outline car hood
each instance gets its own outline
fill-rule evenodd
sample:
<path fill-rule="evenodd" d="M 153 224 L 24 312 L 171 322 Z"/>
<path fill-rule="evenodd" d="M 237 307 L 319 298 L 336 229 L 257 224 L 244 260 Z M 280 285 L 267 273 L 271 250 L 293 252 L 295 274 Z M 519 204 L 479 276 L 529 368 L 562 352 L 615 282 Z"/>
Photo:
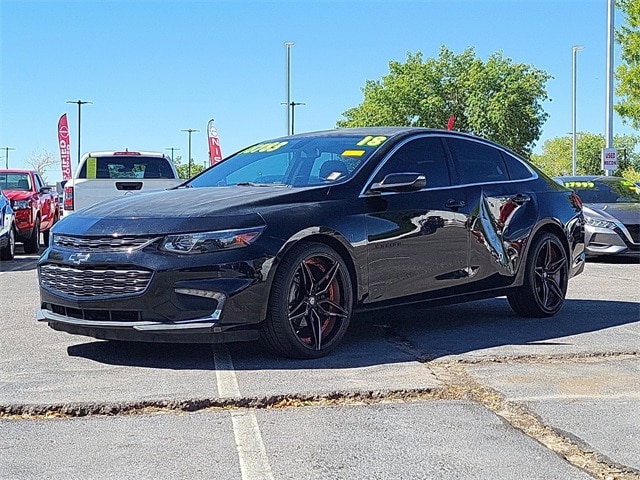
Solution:
<path fill-rule="evenodd" d="M 640 224 L 640 203 L 602 203 L 598 204 L 584 204 L 588 207 L 604 216 L 610 216 L 625 224 Z"/>
<path fill-rule="evenodd" d="M 18 190 L 6 190 L 5 188 L 4 192 L 6 197 L 12 200 L 16 201 L 29 199 L 31 197 L 32 193 L 33 192 L 28 191 Z"/>
<path fill-rule="evenodd" d="M 108 201 L 86 208 L 65 217 L 54 226 L 52 232 L 73 235 L 111 235 L 115 234 L 146 235 L 164 234 L 172 232 L 203 231 L 236 228 L 242 228 L 265 224 L 259 212 L 277 205 L 286 206 L 302 203 L 316 203 L 326 197 L 327 187 L 292 188 L 278 187 L 251 187 L 232 186 L 228 187 L 213 187 L 181 188 L 151 193 L 131 195 Z"/>

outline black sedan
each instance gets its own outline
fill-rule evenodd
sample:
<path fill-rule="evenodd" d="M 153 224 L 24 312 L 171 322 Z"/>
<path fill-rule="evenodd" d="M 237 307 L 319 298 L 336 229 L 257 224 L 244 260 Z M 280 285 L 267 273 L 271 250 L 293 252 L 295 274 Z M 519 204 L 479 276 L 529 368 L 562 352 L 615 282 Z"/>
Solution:
<path fill-rule="evenodd" d="M 584 227 L 580 198 L 505 148 L 479 138 L 454 132 L 411 128 L 365 128 L 308 133 L 261 142 L 231 156 L 175 189 L 123 198 L 96 205 L 63 218 L 53 229 L 49 245 L 38 262 L 41 303 L 37 317 L 54 329 L 101 339 L 176 342 L 225 342 L 260 339 L 272 352 L 290 357 L 315 358 L 334 350 L 345 334 L 353 312 L 418 302 L 453 303 L 505 295 L 516 314 L 529 317 L 554 316 L 563 306 L 568 280 L 584 268 Z"/>
<path fill-rule="evenodd" d="M 554 179 L 560 183 L 574 190 L 580 197 L 584 204 L 585 230 L 585 248 L 587 256 L 592 257 L 617 255 L 640 258 L 640 188 L 634 183 L 621 177 L 609 176 L 561 176 Z"/>

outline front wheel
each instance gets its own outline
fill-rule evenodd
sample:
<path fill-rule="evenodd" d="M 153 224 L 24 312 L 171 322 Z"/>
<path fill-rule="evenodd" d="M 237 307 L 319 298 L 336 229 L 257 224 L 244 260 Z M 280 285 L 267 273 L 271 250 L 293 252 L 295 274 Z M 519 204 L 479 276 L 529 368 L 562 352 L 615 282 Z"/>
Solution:
<path fill-rule="evenodd" d="M 535 237 L 527 259 L 524 283 L 519 289 L 507 297 L 511 307 L 518 315 L 526 317 L 548 317 L 554 315 L 561 309 L 566 295 L 568 280 L 568 260 L 566 251 L 557 236 L 547 232 Z"/>
<path fill-rule="evenodd" d="M 268 312 L 261 334 L 261 341 L 274 353 L 288 357 L 306 359 L 322 357 L 335 349 L 346 333 L 352 311 L 352 287 L 350 275 L 343 259 L 331 248 L 323 244 L 315 243 L 296 245 L 283 260 L 275 275 L 270 294 Z"/>
<path fill-rule="evenodd" d="M 15 231 L 13 225 L 9 230 L 8 240 L 7 244 L 4 248 L 0 249 L 0 260 L 13 260 L 15 255 Z"/>
<path fill-rule="evenodd" d="M 42 232 L 43 240 L 43 245 L 48 248 L 49 244 L 50 236 L 50 232 L 54 225 L 58 222 L 59 218 L 59 216 L 57 212 L 54 217 L 53 223 L 51 225 L 48 229 Z"/>
<path fill-rule="evenodd" d="M 33 254 L 39 252 L 40 242 L 40 220 L 41 219 L 37 218 L 34 225 L 31 235 L 24 243 L 23 247 L 26 254 Z"/>

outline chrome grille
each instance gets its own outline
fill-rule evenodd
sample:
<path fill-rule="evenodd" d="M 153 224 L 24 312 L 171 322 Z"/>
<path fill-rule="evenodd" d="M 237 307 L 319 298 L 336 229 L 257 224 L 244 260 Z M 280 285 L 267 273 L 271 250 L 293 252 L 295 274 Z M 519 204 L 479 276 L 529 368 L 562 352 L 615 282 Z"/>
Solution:
<path fill-rule="evenodd" d="M 78 298 L 89 298 L 93 297 L 112 298 L 139 294 L 147 288 L 152 276 L 152 272 L 147 270 L 130 269 L 125 267 L 113 267 L 81 269 L 63 265 L 44 264 L 39 267 L 41 285 L 51 291 Z"/>
<path fill-rule="evenodd" d="M 160 237 L 155 236 L 129 236 L 115 237 L 111 236 L 105 237 L 77 237 L 65 235 L 58 235 L 54 234 L 53 239 L 54 245 L 63 247 L 89 251 L 109 250 L 128 251 L 136 250 L 144 247 Z"/>

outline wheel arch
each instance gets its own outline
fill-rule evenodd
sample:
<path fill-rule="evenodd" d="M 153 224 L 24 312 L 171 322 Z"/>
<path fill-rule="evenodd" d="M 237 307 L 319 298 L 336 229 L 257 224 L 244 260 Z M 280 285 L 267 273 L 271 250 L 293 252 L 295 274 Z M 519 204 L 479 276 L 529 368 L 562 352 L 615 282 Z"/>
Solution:
<path fill-rule="evenodd" d="M 571 262 L 571 251 L 565 229 L 555 219 L 547 219 L 546 221 L 539 224 L 531 233 L 526 243 L 524 255 L 521 264 L 524 267 L 519 269 L 517 285 L 521 285 L 523 281 L 530 251 L 530 247 L 536 237 L 544 233 L 550 233 L 556 236 L 562 245 L 566 255 L 568 262 Z"/>
<path fill-rule="evenodd" d="M 355 305 L 360 297 L 357 292 L 362 282 L 353 256 L 351 247 L 348 241 L 338 232 L 331 230 L 321 229 L 317 228 L 307 229 L 298 233 L 285 242 L 280 250 L 273 259 L 272 263 L 269 269 L 266 280 L 267 292 L 270 292 L 275 275 L 283 260 L 291 250 L 295 246 L 306 243 L 318 243 L 323 244 L 333 249 L 342 259 L 346 264 L 351 281 L 353 301 Z M 268 306 L 268 300 L 262 304 L 261 318 L 266 318 Z"/>

